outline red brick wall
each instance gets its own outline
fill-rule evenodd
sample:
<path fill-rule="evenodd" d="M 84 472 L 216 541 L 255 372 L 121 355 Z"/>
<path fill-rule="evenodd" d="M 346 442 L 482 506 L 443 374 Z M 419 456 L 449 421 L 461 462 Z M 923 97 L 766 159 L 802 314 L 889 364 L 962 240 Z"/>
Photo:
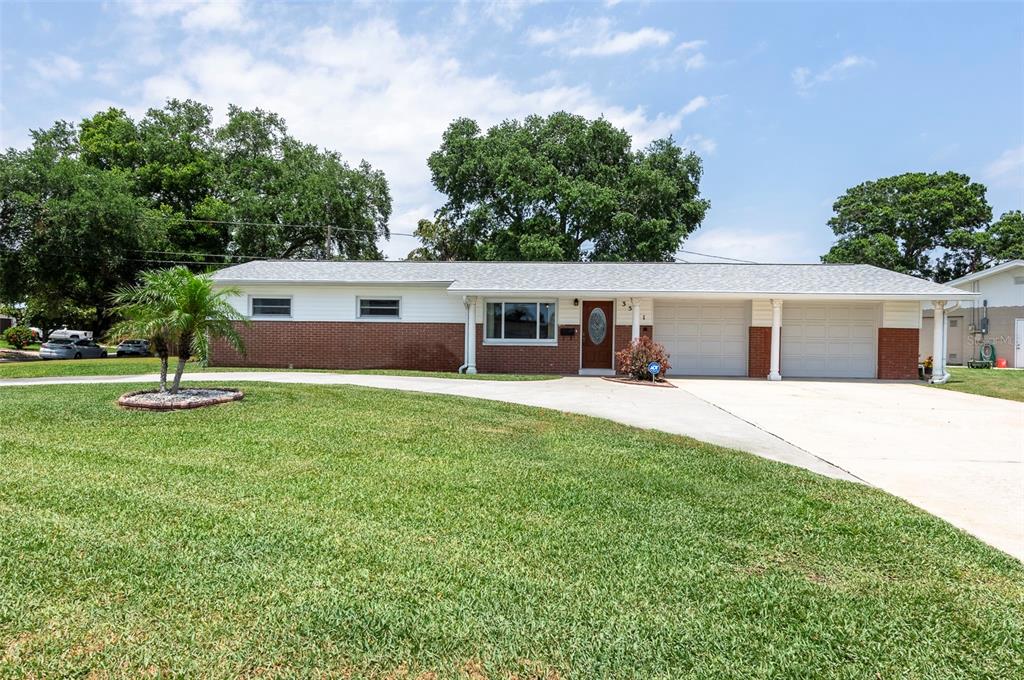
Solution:
<path fill-rule="evenodd" d="M 577 325 L 560 325 L 557 332 L 557 346 L 539 345 L 484 345 L 484 326 L 477 323 L 477 351 L 476 364 L 479 373 L 562 374 L 577 374 L 580 366 L 580 331 Z M 560 333 L 562 329 L 574 329 L 573 336 L 564 336 Z"/>
<path fill-rule="evenodd" d="M 248 327 L 240 328 L 248 352 L 242 358 L 222 340 L 215 341 L 211 349 L 210 364 L 216 366 L 234 366 L 351 369 L 384 368 L 447 371 L 455 371 L 463 362 L 464 324 L 458 323 L 255 321 Z"/>
<path fill-rule="evenodd" d="M 748 377 L 766 379 L 770 371 L 771 351 L 771 327 L 755 327 L 751 326 L 749 330 L 748 355 Z"/>
<path fill-rule="evenodd" d="M 919 329 L 910 328 L 879 328 L 877 348 L 877 378 L 884 380 L 914 380 L 918 378 Z"/>

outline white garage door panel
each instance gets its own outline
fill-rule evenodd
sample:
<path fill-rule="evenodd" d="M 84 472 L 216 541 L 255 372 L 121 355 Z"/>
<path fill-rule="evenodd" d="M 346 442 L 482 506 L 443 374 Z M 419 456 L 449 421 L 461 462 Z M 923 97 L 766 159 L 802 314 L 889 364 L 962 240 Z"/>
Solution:
<path fill-rule="evenodd" d="M 829 377 L 874 378 L 876 373 L 876 344 L 879 309 L 877 304 L 803 304 L 787 302 L 783 306 L 781 364 L 783 377 Z"/>
<path fill-rule="evenodd" d="M 664 345 L 670 355 L 671 375 L 711 375 L 734 376 L 746 375 L 747 353 L 747 332 L 749 303 L 722 303 L 654 302 L 654 339 Z"/>

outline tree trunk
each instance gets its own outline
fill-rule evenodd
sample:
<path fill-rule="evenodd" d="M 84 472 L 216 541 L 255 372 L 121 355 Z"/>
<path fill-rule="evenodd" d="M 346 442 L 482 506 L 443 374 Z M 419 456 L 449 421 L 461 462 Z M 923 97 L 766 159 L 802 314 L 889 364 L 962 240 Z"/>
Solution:
<path fill-rule="evenodd" d="M 171 394 L 177 394 L 180 387 L 180 383 L 186 362 L 190 358 L 191 334 L 183 333 L 179 338 L 178 357 L 178 361 L 171 390 Z"/>
<path fill-rule="evenodd" d="M 176 368 L 171 389 L 171 394 L 177 394 L 180 387 L 180 383 L 187 359 L 186 357 L 179 354 L 178 362 Z"/>
<path fill-rule="evenodd" d="M 160 391 L 163 392 L 167 390 L 167 378 L 169 359 L 167 352 L 164 352 L 159 355 L 160 357 Z"/>

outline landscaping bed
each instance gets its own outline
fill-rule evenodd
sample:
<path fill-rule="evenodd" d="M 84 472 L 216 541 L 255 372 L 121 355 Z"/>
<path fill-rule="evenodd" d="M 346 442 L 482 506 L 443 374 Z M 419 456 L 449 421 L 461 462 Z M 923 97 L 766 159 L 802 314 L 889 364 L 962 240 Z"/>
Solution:
<path fill-rule="evenodd" d="M 118 409 L 113 403 L 125 385 L 42 386 L 0 391 L 0 441 L 4 441 L 0 503 L 0 677 L 291 677 L 458 678 L 899 677 L 1012 677 L 1024 663 L 1024 566 L 921 510 L 870 487 L 820 477 L 801 469 L 683 438 L 564 413 L 487 401 L 341 386 L 253 384 L 242 401 L 211 409 L 158 413 Z"/>
<path fill-rule="evenodd" d="M 190 388 L 182 388 L 176 392 L 164 391 L 150 389 L 130 392 L 118 397 L 117 404 L 122 407 L 136 409 L 162 411 L 192 409 L 238 401 L 244 398 L 244 394 L 240 389 L 216 387 Z"/>

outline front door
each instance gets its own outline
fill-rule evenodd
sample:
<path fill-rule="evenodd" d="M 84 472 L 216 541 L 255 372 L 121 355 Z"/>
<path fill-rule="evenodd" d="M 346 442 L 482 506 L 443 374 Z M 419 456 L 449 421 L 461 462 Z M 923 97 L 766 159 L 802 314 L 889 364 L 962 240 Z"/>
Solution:
<path fill-rule="evenodd" d="M 613 369 L 613 301 L 583 301 L 582 306 L 582 351 L 581 366 L 585 369 Z"/>

